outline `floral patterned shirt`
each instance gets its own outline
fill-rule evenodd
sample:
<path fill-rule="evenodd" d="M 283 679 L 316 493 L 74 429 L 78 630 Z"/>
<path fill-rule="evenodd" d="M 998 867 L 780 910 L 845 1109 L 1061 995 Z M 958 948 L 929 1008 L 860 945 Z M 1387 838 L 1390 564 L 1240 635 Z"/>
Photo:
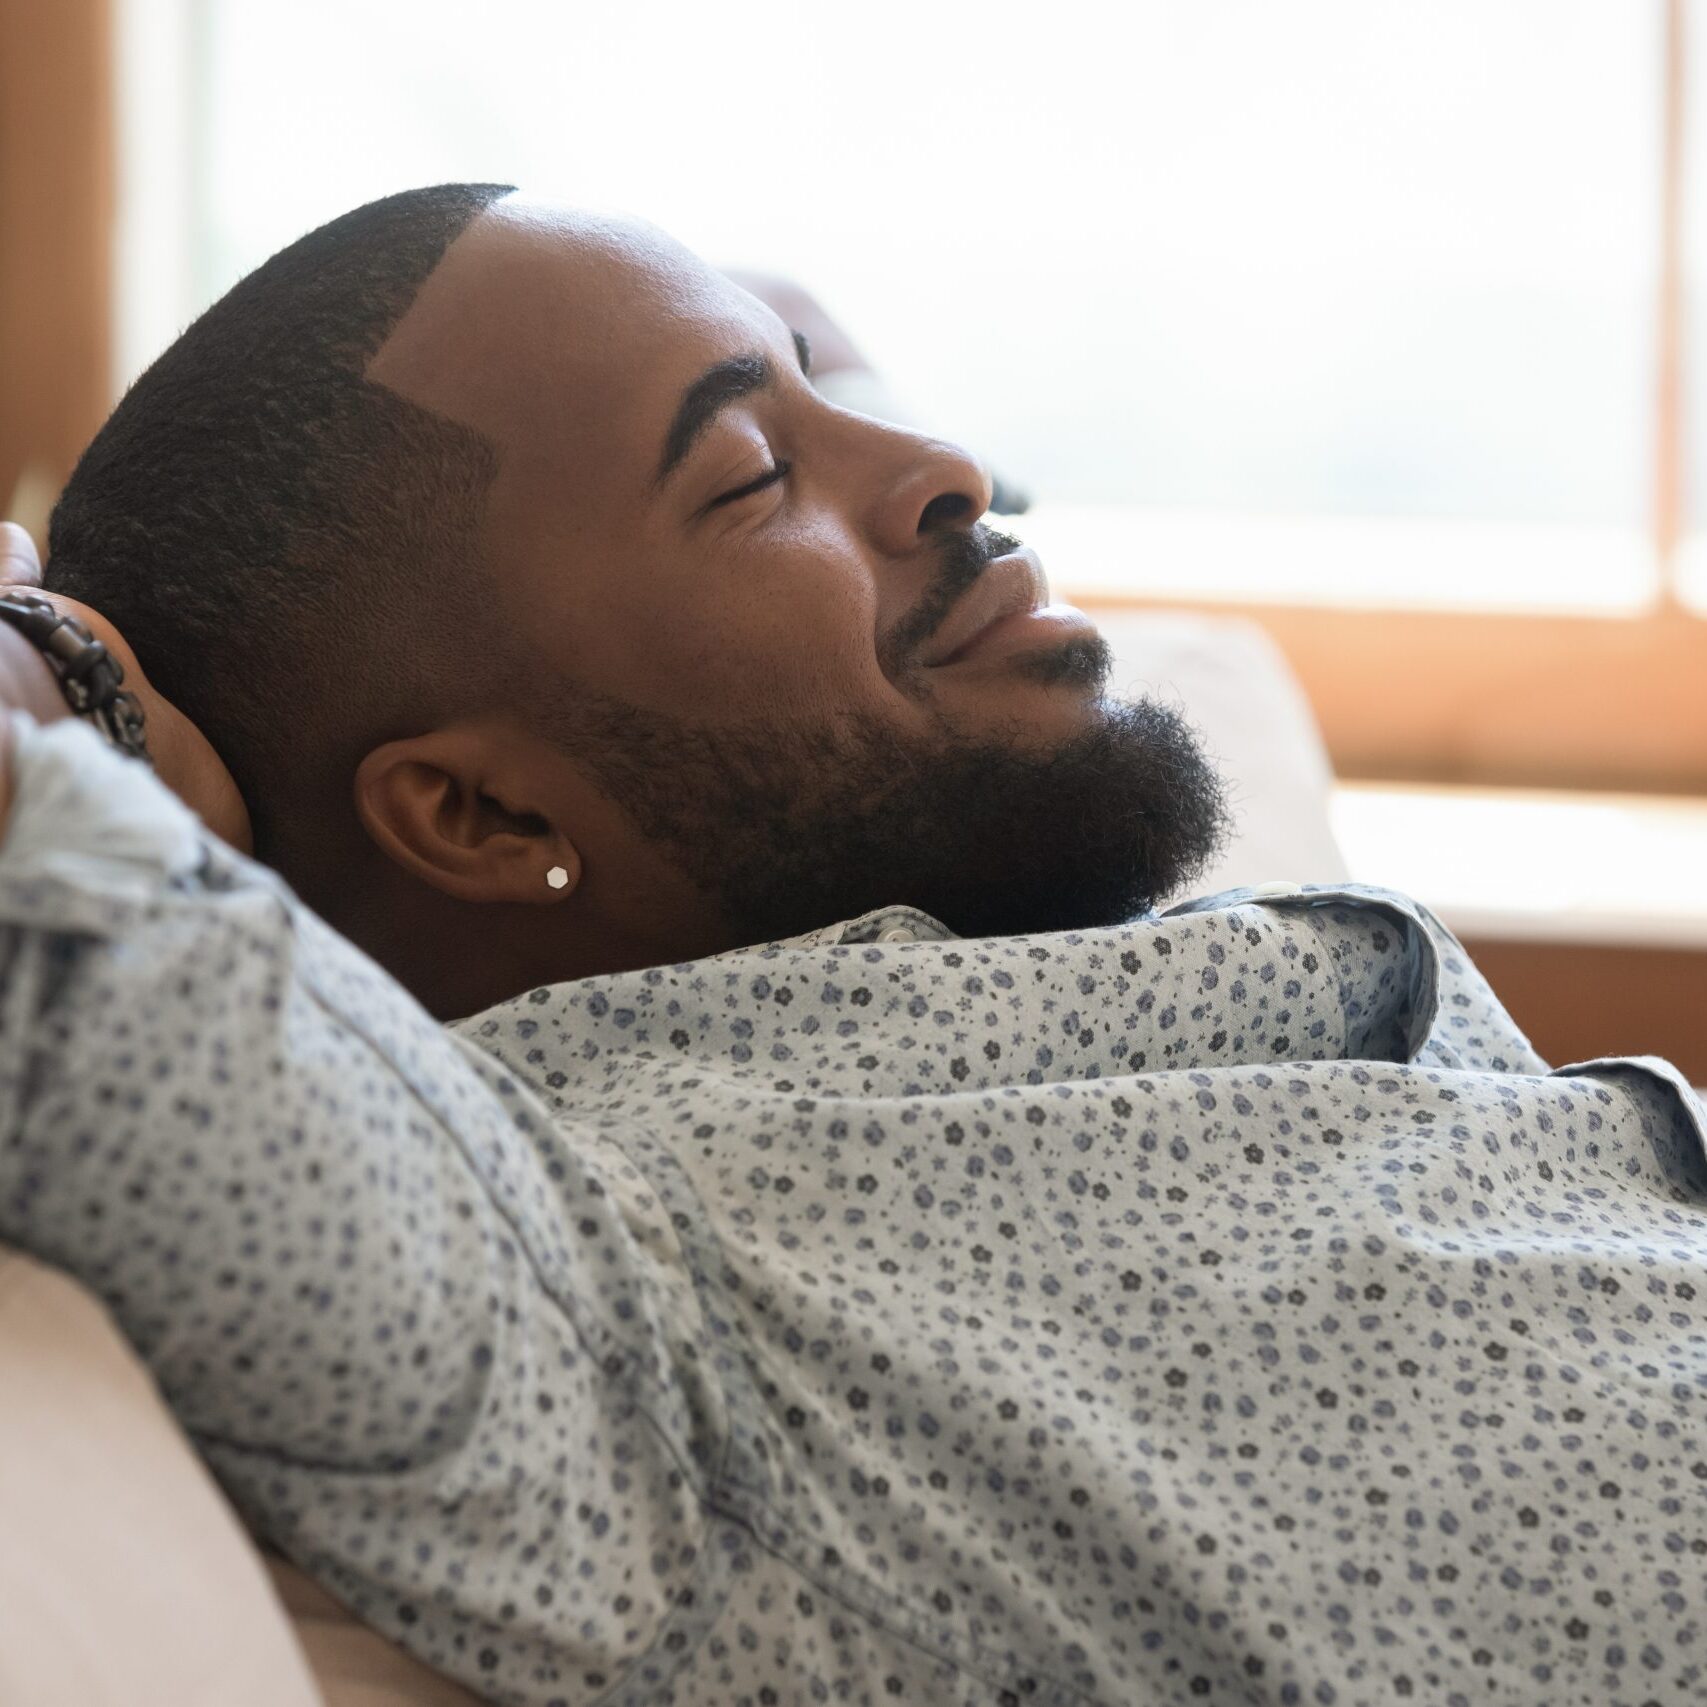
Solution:
<path fill-rule="evenodd" d="M 966 941 L 904 906 L 773 945 L 534 990 L 447 1029 L 302 907 L 275 876 L 211 842 L 152 778 L 77 726 L 19 727 L 17 797 L 0 860 L 0 1236 L 71 1270 L 108 1302 L 253 1530 L 417 1656 L 499 1703 L 1099 1703 L 1680 1702 L 1707 1694 L 1707 1179 L 1701 1109 L 1664 1062 L 1603 1060 L 1549 1072 L 1442 926 L 1402 896 L 1362 889 L 1237 891 L 1121 927 Z"/>

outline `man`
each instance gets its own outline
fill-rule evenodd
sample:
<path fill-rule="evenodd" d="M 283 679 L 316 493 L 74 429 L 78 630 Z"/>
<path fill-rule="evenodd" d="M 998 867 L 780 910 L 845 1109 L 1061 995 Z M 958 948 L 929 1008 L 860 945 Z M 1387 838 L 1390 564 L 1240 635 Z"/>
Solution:
<path fill-rule="evenodd" d="M 1707 1547 L 1706 1353 L 1693 1306 L 1707 1223 L 1699 1109 L 1663 1062 L 1601 1062 L 1549 1074 L 1438 924 L 1383 892 L 1242 893 L 1150 915 L 1212 841 L 1221 816 L 1213 780 L 1175 719 L 1101 696 L 1107 651 L 1076 613 L 1035 614 L 1037 567 L 982 526 L 983 470 L 956 451 L 815 399 L 781 325 L 660 237 L 455 186 L 364 209 L 274 258 L 136 388 L 84 460 L 55 519 L 48 582 L 112 615 L 165 695 L 149 707 L 161 775 L 256 849 L 453 1027 L 442 1029 L 269 873 L 210 839 L 152 778 L 72 721 L 11 721 L 11 816 L 0 852 L 0 1234 L 76 1271 L 107 1298 L 251 1524 L 382 1630 L 494 1700 L 1068 1702 L 1682 1699 L 1700 1691 Z M 19 633 L 0 629 L 0 700 L 51 717 L 53 678 Z"/>

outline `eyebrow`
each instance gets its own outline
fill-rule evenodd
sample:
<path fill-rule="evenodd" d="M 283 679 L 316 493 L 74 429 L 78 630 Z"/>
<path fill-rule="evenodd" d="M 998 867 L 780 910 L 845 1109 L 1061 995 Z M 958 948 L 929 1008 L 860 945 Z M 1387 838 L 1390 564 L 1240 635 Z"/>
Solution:
<path fill-rule="evenodd" d="M 683 393 L 667 434 L 654 483 L 661 487 L 683 463 L 696 442 L 723 410 L 750 394 L 770 387 L 776 379 L 776 367 L 766 354 L 755 352 L 729 357 L 711 366 L 690 383 Z M 792 333 L 802 374 L 810 374 L 810 345 L 803 333 Z"/>

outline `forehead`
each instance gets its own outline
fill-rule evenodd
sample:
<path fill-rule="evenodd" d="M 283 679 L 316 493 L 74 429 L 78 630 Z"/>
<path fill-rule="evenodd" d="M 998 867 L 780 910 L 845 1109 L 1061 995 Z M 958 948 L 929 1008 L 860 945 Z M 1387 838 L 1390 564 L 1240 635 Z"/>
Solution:
<path fill-rule="evenodd" d="M 776 341 L 780 329 L 766 310 L 666 234 L 639 223 L 606 219 L 510 196 L 484 213 L 455 241 L 367 369 L 367 377 L 421 406 L 478 430 L 494 442 L 508 471 L 542 463 L 587 484 L 649 480 L 679 391 L 712 360 Z"/>

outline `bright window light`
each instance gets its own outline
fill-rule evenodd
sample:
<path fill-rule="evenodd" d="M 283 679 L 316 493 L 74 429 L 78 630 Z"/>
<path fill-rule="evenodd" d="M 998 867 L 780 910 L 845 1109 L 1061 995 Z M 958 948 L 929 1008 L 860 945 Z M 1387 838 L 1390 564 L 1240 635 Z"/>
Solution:
<path fill-rule="evenodd" d="M 755 0 L 739 16 L 690 0 L 626 7 L 492 1 L 295 0 L 289 7 L 174 0 L 189 47 L 194 298 L 127 339 L 137 366 L 195 310 L 281 244 L 349 206 L 411 183 L 501 178 L 554 198 L 649 216 L 718 264 L 789 272 L 815 291 L 883 369 L 913 415 L 963 439 L 1042 501 L 1042 523 L 1114 531 L 1136 508 L 1183 516 L 1419 519 L 1520 529 L 1481 537 L 1487 551 L 1434 569 L 1510 606 L 1544 576 L 1539 550 L 1571 529 L 1595 566 L 1541 603 L 1626 607 L 1651 589 L 1639 541 L 1649 519 L 1662 8 L 1619 0 L 1239 0 L 946 4 L 875 0 L 851 10 Z M 1323 598 L 1339 583 L 1298 535 L 1294 578 Z M 1478 565 L 1521 536 L 1524 564 L 1489 595 Z M 1373 598 L 1407 597 L 1429 574 L 1378 566 Z"/>

